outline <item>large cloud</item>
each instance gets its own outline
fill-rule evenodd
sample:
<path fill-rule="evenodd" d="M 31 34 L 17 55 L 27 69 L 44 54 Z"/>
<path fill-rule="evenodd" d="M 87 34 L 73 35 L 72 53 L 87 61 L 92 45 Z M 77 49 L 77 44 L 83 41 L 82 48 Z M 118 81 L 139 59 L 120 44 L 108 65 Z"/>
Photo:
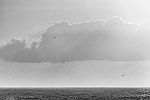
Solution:
<path fill-rule="evenodd" d="M 106 60 L 121 61 L 119 60 L 125 61 L 146 60 L 150 60 L 150 38 L 149 40 L 150 35 L 150 31 L 146 25 L 148 25 L 149 24 L 139 26 L 135 24 L 129 23 L 119 17 L 114 17 L 105 21 L 101 20 L 94 21 L 71 25 L 66 22 L 57 23 L 47 29 L 47 32 L 43 33 L 39 42 L 34 42 L 31 44 L 31 48 L 28 48 L 25 40 L 13 39 L 7 44 L 3 46 L 1 46 L 0 51 L 0 55 L 1 59 L 8 61 L 19 62 L 65 62 L 72 61 L 95 60 Z"/>

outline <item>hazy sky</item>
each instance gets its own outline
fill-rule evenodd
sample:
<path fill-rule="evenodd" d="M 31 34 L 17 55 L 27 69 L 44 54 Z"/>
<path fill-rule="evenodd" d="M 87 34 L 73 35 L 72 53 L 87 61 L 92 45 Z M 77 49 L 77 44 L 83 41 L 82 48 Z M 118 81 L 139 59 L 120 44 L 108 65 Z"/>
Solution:
<path fill-rule="evenodd" d="M 128 62 L 124 61 L 120 62 L 104 61 L 83 61 L 77 62 L 57 63 L 33 63 L 35 64 L 27 63 L 18 63 L 12 62 L 14 63 L 5 62 L 1 61 L 0 66 L 0 82 L 1 80 L 0 86 L 135 86 L 133 87 L 142 86 L 150 86 L 150 82 L 149 78 L 150 74 L 149 71 L 150 61 L 138 61 Z M 124 77 L 121 75 L 125 74 L 125 76 Z"/>
<path fill-rule="evenodd" d="M 150 20 L 150 0 L 76 0 L 0 0 L 0 46 L 0 55 L 0 86 L 150 86 L 149 76 L 150 77 L 149 69 L 150 61 Z M 30 40 L 39 39 L 39 41 L 27 43 L 27 40 L 22 40 L 23 36 Z M 125 74 L 125 76 L 121 75 Z"/>

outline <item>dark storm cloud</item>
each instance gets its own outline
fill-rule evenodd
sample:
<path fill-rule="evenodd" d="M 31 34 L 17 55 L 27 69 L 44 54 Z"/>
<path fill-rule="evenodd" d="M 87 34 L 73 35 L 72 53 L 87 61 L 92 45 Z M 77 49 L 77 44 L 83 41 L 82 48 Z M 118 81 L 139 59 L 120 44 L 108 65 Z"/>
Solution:
<path fill-rule="evenodd" d="M 31 44 L 31 48 L 27 47 L 27 44 L 25 40 L 13 39 L 8 43 L 0 48 L 0 55 L 1 59 L 8 61 L 19 62 L 56 62 L 80 61 L 87 60 L 120 60 L 130 61 L 137 60 L 146 60 L 150 59 L 150 51 L 149 42 L 150 44 L 149 36 L 150 36 L 146 30 L 140 26 L 135 25 L 137 24 L 128 23 L 121 18 L 119 17 L 114 17 L 112 18 L 111 18 L 106 21 L 100 20 L 75 24 L 70 25 L 70 24 L 66 22 L 56 23 L 52 26 L 47 29 L 47 32 L 43 33 L 39 42 L 34 42 Z"/>

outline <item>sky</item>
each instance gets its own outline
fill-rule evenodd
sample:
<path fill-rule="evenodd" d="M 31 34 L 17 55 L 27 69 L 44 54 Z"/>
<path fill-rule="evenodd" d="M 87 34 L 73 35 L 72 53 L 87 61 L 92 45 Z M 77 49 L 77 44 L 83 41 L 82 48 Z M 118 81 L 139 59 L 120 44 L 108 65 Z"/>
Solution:
<path fill-rule="evenodd" d="M 44 30 L 50 25 L 51 25 L 56 22 L 67 21 L 71 23 L 77 23 L 81 22 L 94 20 L 99 19 L 107 19 L 114 16 L 118 16 L 121 17 L 130 22 L 134 22 L 138 23 L 149 19 L 150 15 L 149 8 L 150 10 L 150 1 L 148 0 L 96 0 L 62 0 L 64 1 L 56 0 L 12 0 L 0 0 L 0 36 L 1 44 L 6 43 L 10 38 L 14 36 L 17 37 L 27 37 L 36 38 L 40 36 L 41 35 L 36 35 L 36 33 L 39 33 Z"/>
<path fill-rule="evenodd" d="M 76 0 L 6 0 L 0 0 L 0 66 L 0 86 L 150 86 L 150 82 L 148 79 L 150 76 L 149 72 L 150 58 L 150 19 L 150 0 Z"/>

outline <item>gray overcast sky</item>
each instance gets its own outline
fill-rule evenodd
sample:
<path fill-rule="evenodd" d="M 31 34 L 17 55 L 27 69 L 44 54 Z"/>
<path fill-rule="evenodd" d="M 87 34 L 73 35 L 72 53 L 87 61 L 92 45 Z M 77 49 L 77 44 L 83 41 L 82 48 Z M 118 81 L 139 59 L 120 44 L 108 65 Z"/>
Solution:
<path fill-rule="evenodd" d="M 150 6 L 150 1 L 148 0 L 97 0 L 0 0 L 0 39 L 1 44 L 13 36 L 27 36 L 40 31 L 44 29 L 49 25 L 53 24 L 55 22 L 65 21 L 69 21 L 70 23 L 74 23 L 92 20 L 101 19 L 105 19 L 109 18 L 113 16 L 119 16 L 130 22 L 140 22 L 150 18 L 150 11 L 147 9 L 150 9 L 149 4 Z"/>

